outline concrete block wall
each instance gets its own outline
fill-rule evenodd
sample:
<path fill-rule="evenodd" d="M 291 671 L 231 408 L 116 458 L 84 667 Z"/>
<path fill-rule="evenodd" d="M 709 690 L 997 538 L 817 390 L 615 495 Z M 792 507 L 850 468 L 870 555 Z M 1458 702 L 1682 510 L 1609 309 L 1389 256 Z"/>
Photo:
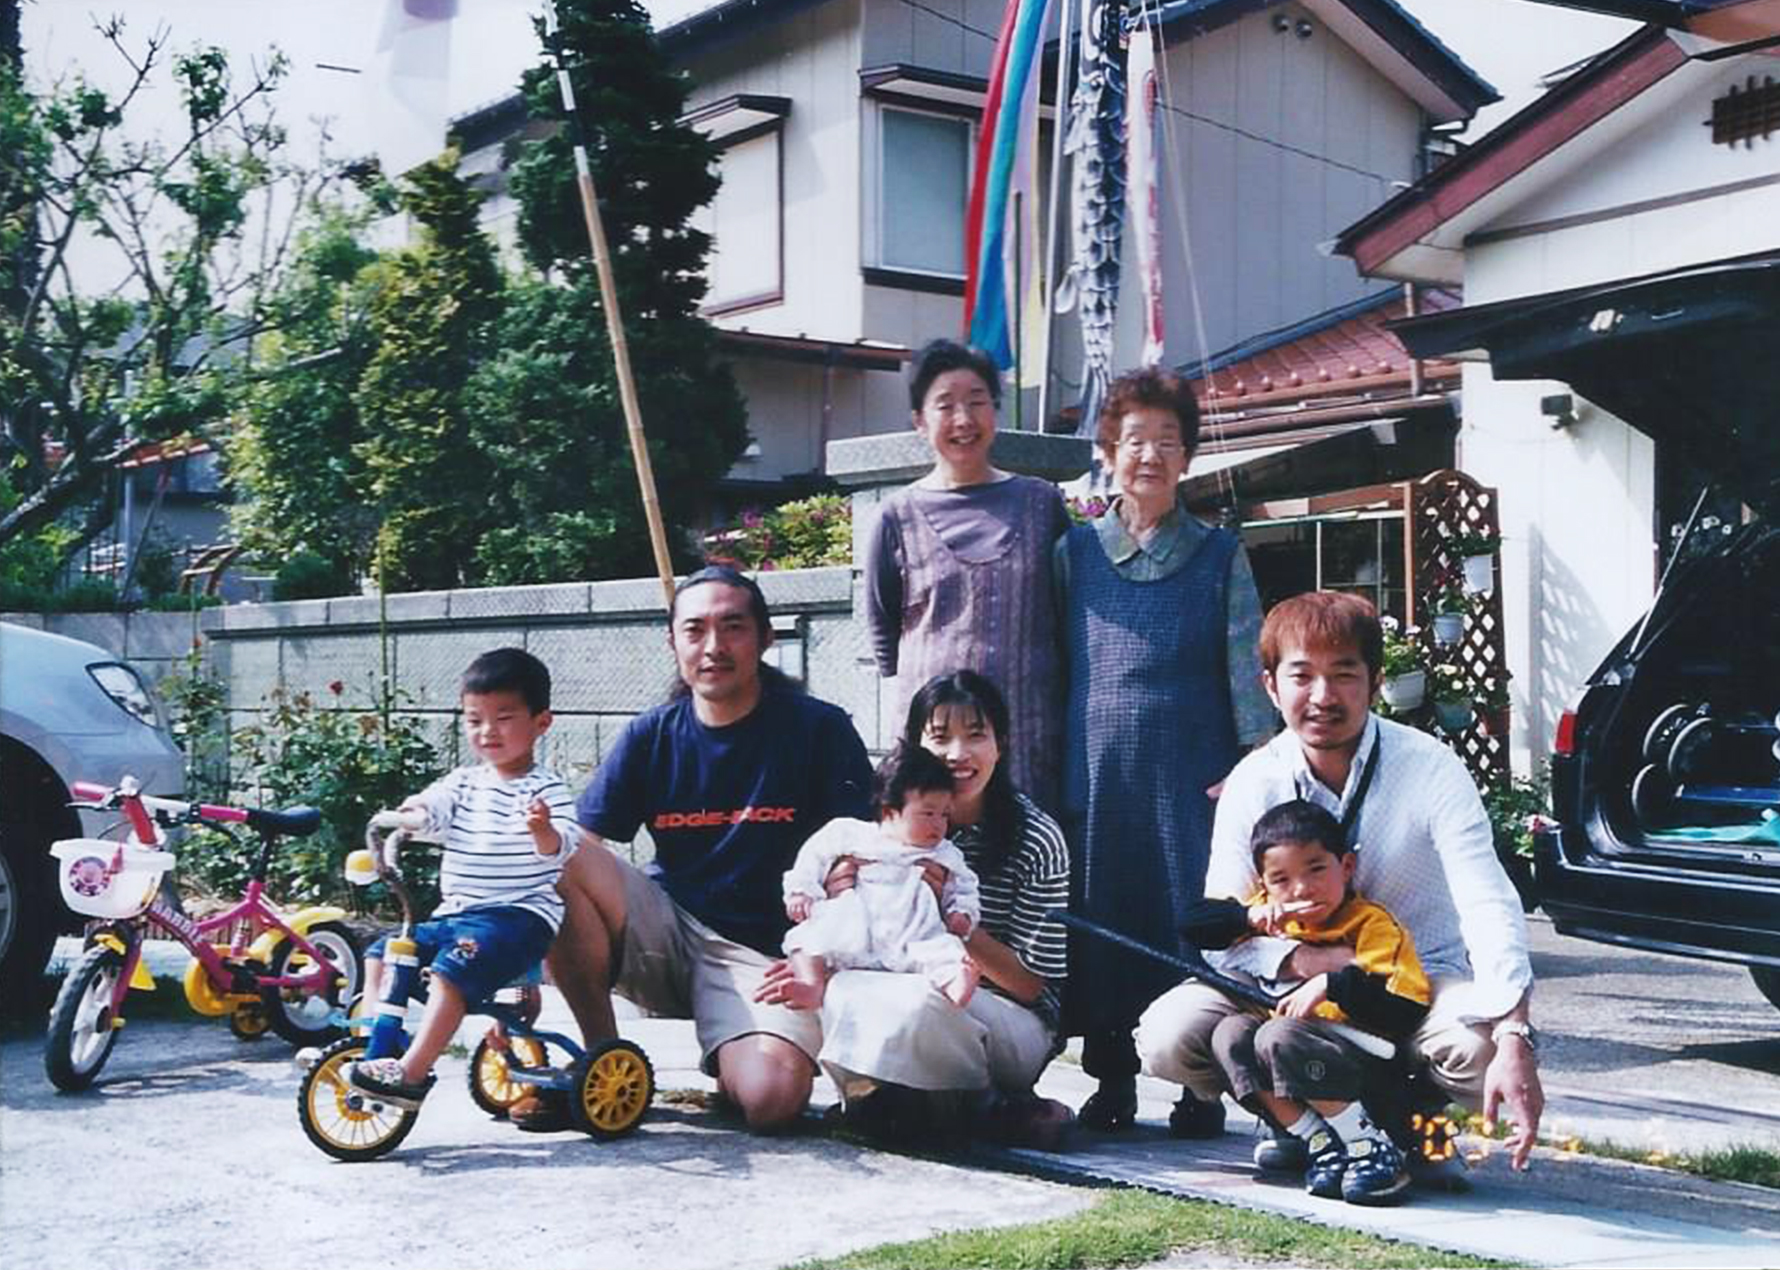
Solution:
<path fill-rule="evenodd" d="M 448 757 L 459 754 L 456 683 L 465 665 L 479 653 L 500 646 L 525 647 L 552 668 L 555 723 L 542 754 L 576 789 L 583 785 L 630 718 L 667 698 L 674 673 L 659 582 L 647 579 L 363 597 L 225 607 L 207 631 L 211 664 L 227 683 L 233 726 L 254 722 L 275 690 L 306 694 L 319 703 L 361 710 L 374 705 L 387 674 L 402 712 L 420 721 Z M 802 644 L 802 678 L 811 692 L 852 711 L 864 736 L 877 732 L 875 679 L 863 628 L 855 625 L 851 569 L 838 567 L 761 574 L 760 581 L 781 633 L 777 658 L 795 661 L 793 644 Z"/>

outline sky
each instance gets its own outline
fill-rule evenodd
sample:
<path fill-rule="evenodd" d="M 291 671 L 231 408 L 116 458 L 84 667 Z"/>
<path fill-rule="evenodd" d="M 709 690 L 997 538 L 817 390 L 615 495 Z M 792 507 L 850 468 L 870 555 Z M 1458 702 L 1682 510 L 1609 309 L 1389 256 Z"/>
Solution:
<path fill-rule="evenodd" d="M 449 28 L 448 76 L 442 80 L 400 79 L 387 53 L 400 0 L 24 0 L 22 31 L 28 72 L 41 84 L 78 72 L 98 87 L 117 92 L 127 83 L 128 68 L 95 28 L 101 20 L 124 16 L 124 46 L 138 52 L 156 32 L 166 37 L 162 72 L 130 115 L 132 135 L 176 134 L 182 120 L 167 68 L 173 55 L 204 44 L 225 48 L 238 73 L 276 44 L 290 65 L 276 97 L 277 116 L 291 134 L 289 161 L 315 168 L 324 153 L 335 160 L 380 153 L 386 170 L 399 170 L 434 153 L 446 119 L 498 100 L 516 88 L 520 73 L 539 59 L 531 17 L 543 11 L 543 0 L 409 0 L 458 11 Z M 1631 23 L 1524 0 L 1398 0 L 1506 98 L 1481 112 L 1465 134 L 1472 140 L 1538 95 L 1538 77 L 1607 47 L 1634 29 Z M 84 288 L 122 283 L 115 260 L 100 243 L 77 244 L 72 265 Z M 715 3 L 711 0 L 645 0 L 658 28 Z"/>
<path fill-rule="evenodd" d="M 298 141 L 298 158 L 312 152 L 325 124 L 333 152 L 351 154 L 376 143 L 376 121 L 387 115 L 386 103 L 366 93 L 388 77 L 378 75 L 378 46 L 390 0 L 99 0 L 24 0 L 24 36 L 29 66 L 48 78 L 77 63 L 101 86 L 118 81 L 119 61 L 93 30 L 95 16 L 126 15 L 126 40 L 138 43 L 161 26 L 171 34 L 170 47 L 180 51 L 200 42 L 220 45 L 239 63 L 275 43 L 288 55 L 292 67 L 279 96 L 279 111 Z M 1474 137 L 1535 95 L 1537 77 L 1610 45 L 1631 29 L 1633 24 L 1523 0 L 1401 0 L 1411 12 L 1510 100 L 1482 114 L 1468 134 Z M 457 0 L 458 17 L 451 27 L 450 79 L 439 109 L 455 115 L 500 98 L 515 86 L 518 73 L 537 58 L 529 17 L 542 9 L 540 0 Z M 708 5 L 712 0 L 649 0 L 658 27 Z M 164 81 L 155 88 L 155 102 L 172 121 L 173 92 Z M 359 68 L 359 75 L 327 67 Z"/>

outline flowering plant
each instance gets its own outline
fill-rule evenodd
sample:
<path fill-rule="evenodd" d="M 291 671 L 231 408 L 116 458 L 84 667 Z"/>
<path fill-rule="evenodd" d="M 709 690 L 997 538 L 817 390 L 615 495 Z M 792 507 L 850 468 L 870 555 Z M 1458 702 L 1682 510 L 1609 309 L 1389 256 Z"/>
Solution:
<path fill-rule="evenodd" d="M 1381 619 L 1384 636 L 1382 675 L 1388 680 L 1423 668 L 1423 653 L 1414 627 L 1403 628 L 1394 617 L 1386 616 Z"/>
<path fill-rule="evenodd" d="M 1080 524 L 1087 523 L 1097 519 L 1105 513 L 1111 501 L 1102 495 L 1092 495 L 1085 497 L 1070 495 L 1065 497 L 1066 509 L 1073 523 Z"/>
<path fill-rule="evenodd" d="M 1431 667 L 1429 691 L 1434 700 L 1448 702 L 1471 702 L 1473 694 L 1460 665 L 1450 662 L 1442 662 Z"/>
<path fill-rule="evenodd" d="M 764 571 L 849 564 L 852 556 L 851 510 L 849 500 L 839 495 L 820 495 L 784 504 L 770 510 L 748 509 L 734 523 L 706 533 L 701 543 L 707 563 L 730 564 L 743 569 Z"/>
<path fill-rule="evenodd" d="M 1495 533 L 1485 532 L 1461 532 L 1449 540 L 1449 546 L 1454 556 L 1462 558 L 1494 554 L 1501 545 L 1501 536 Z"/>

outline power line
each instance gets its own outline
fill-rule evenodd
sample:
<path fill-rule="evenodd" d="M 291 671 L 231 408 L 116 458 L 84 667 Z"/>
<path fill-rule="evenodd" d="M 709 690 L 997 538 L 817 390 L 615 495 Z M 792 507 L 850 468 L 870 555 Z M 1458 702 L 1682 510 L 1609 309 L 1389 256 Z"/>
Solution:
<path fill-rule="evenodd" d="M 1251 132 L 1238 126 L 1207 117 L 1168 103 L 1161 103 L 1161 108 L 1169 113 L 1231 133 L 1246 139 L 1344 171 L 1376 180 L 1388 186 L 1402 179 L 1354 166 L 1281 141 Z"/>
<path fill-rule="evenodd" d="M 901 0 L 906 6 L 920 11 L 994 43 L 998 40 L 998 33 L 988 31 L 971 25 L 956 17 L 939 11 L 915 0 Z"/>
<path fill-rule="evenodd" d="M 1243 128 L 1201 115 L 1167 103 L 1161 103 L 1162 109 L 1190 120 L 1341 170 L 1376 180 L 1388 186 L 1400 179 L 1347 164 L 1299 147 L 1251 132 Z M 916 0 L 900 0 L 905 5 L 993 43 L 998 39 L 998 34 L 982 29 Z"/>

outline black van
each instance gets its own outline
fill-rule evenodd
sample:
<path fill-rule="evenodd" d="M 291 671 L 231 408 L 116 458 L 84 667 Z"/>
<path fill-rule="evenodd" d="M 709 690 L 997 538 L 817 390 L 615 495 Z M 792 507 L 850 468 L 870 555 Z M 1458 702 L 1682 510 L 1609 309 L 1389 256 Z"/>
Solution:
<path fill-rule="evenodd" d="M 1780 1005 L 1780 584 L 1780 252 L 1472 310 L 1466 322 L 1407 322 L 1398 332 L 1417 355 L 1465 347 L 1486 347 L 1497 379 L 1552 378 L 1658 439 L 1660 453 L 1685 453 L 1688 477 L 1700 492 L 1673 545 L 1650 610 L 1615 646 L 1560 719 L 1551 764 L 1553 826 L 1536 837 L 1535 894 L 1560 934 L 1748 966 L 1763 995 Z"/>

